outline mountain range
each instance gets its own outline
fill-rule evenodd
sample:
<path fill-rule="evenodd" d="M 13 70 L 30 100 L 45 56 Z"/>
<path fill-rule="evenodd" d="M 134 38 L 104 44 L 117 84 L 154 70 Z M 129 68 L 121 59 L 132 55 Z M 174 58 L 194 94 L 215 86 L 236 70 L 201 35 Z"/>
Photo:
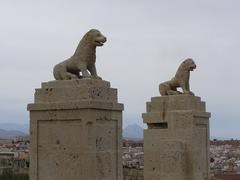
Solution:
<path fill-rule="evenodd" d="M 0 123 L 0 139 L 11 139 L 17 136 L 23 136 L 28 135 L 29 129 L 29 128 L 28 124 L 9 123 Z"/>
<path fill-rule="evenodd" d="M 0 123 L 0 139 L 5 139 L 12 138 L 16 136 L 21 136 L 28 135 L 29 133 L 29 126 L 28 124 L 8 123 Z M 130 125 L 129 125 L 123 129 L 123 138 L 128 139 L 143 139 L 143 127 L 142 127 L 137 124 L 132 124 Z M 212 137 L 210 137 L 211 140 L 215 139 L 222 140 L 227 140 L 232 138 L 210 136 Z"/>
<path fill-rule="evenodd" d="M 132 124 L 130 125 L 129 125 L 123 129 L 123 138 L 128 139 L 143 139 L 143 129 L 144 131 L 143 127 L 140 126 L 136 124 Z"/>
<path fill-rule="evenodd" d="M 27 124 L 8 123 L 7 123 L 0 123 L 0 138 L 5 139 L 12 138 L 16 136 L 21 136 L 28 135 L 29 133 L 29 125 Z M 140 126 L 136 124 L 133 124 L 129 125 L 123 129 L 123 136 L 124 138 L 133 139 L 143 139 L 143 128 Z"/>
<path fill-rule="evenodd" d="M 26 134 L 20 131 L 15 130 L 11 130 L 7 131 L 9 130 L 0 129 L 0 139 L 11 139 L 17 136 L 25 136 Z"/>
<path fill-rule="evenodd" d="M 130 125 L 129 125 L 123 129 L 123 138 L 128 139 L 133 139 L 131 140 L 139 139 L 143 139 L 143 131 L 144 129 L 140 126 L 136 124 L 132 124 Z M 210 136 L 210 140 L 215 140 L 213 139 L 222 140 L 229 140 L 232 138 L 222 137 Z"/>
<path fill-rule="evenodd" d="M 15 131 L 20 131 L 26 134 L 30 133 L 29 132 L 29 124 L 19 123 L 0 123 L 0 129 L 2 129 L 8 131 L 13 131 L 17 130 Z"/>

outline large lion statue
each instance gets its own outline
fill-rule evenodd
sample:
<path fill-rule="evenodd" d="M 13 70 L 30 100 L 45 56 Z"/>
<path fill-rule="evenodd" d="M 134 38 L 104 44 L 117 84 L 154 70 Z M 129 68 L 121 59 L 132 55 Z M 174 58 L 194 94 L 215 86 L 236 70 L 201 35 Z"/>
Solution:
<path fill-rule="evenodd" d="M 194 93 L 190 91 L 189 81 L 190 77 L 190 71 L 193 71 L 196 67 L 196 66 L 195 62 L 191 59 L 189 58 L 182 62 L 178 69 L 174 78 L 173 78 L 169 81 L 164 82 L 159 85 L 159 89 L 160 93 L 162 96 L 171 95 L 185 94 L 194 95 Z M 182 88 L 182 92 L 178 91 L 177 90 L 178 87 Z"/>
<path fill-rule="evenodd" d="M 73 56 L 66 60 L 56 65 L 55 66 L 53 72 L 54 76 L 56 80 L 66 80 L 82 78 L 92 78 L 101 79 L 97 74 L 95 63 L 96 61 L 96 47 L 99 46 L 103 46 L 103 44 L 107 41 L 106 37 L 102 35 L 100 31 L 95 29 L 92 29 L 86 33 L 79 43 L 79 44 Z"/>

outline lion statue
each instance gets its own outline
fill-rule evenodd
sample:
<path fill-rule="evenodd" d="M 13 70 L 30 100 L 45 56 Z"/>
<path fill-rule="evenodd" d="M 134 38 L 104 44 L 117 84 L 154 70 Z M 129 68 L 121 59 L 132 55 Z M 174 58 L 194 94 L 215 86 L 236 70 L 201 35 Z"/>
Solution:
<path fill-rule="evenodd" d="M 185 94 L 194 95 L 194 93 L 190 91 L 189 81 L 190 77 L 190 71 L 193 71 L 196 67 L 196 66 L 195 62 L 191 59 L 189 58 L 182 62 L 178 69 L 174 78 L 173 78 L 169 81 L 164 82 L 159 85 L 159 89 L 160 93 L 162 96 L 171 95 Z M 177 90 L 178 87 L 182 88 L 182 92 L 178 91 Z"/>
<path fill-rule="evenodd" d="M 102 35 L 100 31 L 95 29 L 92 29 L 86 33 L 83 37 L 79 43 L 77 48 L 73 56 L 66 60 L 54 66 L 53 74 L 56 80 L 67 80 L 83 78 L 92 78 L 101 79 L 97 74 L 95 63 L 96 61 L 96 47 L 99 46 L 103 46 L 103 44 L 107 41 L 106 37 Z"/>

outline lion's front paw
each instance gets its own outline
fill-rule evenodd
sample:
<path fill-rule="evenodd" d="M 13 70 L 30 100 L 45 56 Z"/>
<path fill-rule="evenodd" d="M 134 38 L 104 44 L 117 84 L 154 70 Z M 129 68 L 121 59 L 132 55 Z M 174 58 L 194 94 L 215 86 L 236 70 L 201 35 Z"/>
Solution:
<path fill-rule="evenodd" d="M 71 79 L 74 80 L 75 79 L 79 79 L 79 77 L 77 76 L 71 76 L 70 80 Z"/>
<path fill-rule="evenodd" d="M 82 78 L 85 79 L 91 79 L 93 77 L 89 75 L 84 75 L 86 76 L 82 75 Z"/>
<path fill-rule="evenodd" d="M 67 73 L 64 74 L 63 79 L 63 80 L 67 80 L 78 79 L 78 76 L 67 72 Z"/>

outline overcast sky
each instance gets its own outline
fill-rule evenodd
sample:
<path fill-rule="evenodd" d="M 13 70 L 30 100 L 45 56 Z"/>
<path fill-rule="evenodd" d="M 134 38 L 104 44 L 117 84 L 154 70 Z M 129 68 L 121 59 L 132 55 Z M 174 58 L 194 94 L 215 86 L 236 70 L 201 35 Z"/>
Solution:
<path fill-rule="evenodd" d="M 239 110 L 240 98 L 239 91 L 240 85 L 239 81 L 240 49 L 240 0 L 232 0 L 134 0 L 109 1 L 103 0 L 88 1 L 74 0 L 43 0 L 39 1 L 27 0 L 9 0 L 1 1 L 0 12 L 0 81 L 1 85 L 0 96 L 0 122 L 28 123 L 29 119 L 26 104 L 33 102 L 34 89 L 39 88 L 41 82 L 53 80 L 52 69 L 54 65 L 72 55 L 81 37 L 91 28 L 98 28 L 108 39 L 104 46 L 97 49 L 97 67 L 100 77 L 111 82 L 112 87 L 118 88 L 119 101 L 125 105 L 124 118 L 124 126 L 133 123 L 142 124 L 141 113 L 145 112 L 145 103 L 153 96 L 159 96 L 158 87 L 160 82 L 168 80 L 173 77 L 180 63 L 185 59 L 189 57 L 193 58 L 197 65 L 197 70 L 191 73 L 191 86 L 194 93 L 207 103 L 207 111 L 212 112 L 211 123 L 211 134 L 215 136 L 240 138 L 240 119 Z"/>

